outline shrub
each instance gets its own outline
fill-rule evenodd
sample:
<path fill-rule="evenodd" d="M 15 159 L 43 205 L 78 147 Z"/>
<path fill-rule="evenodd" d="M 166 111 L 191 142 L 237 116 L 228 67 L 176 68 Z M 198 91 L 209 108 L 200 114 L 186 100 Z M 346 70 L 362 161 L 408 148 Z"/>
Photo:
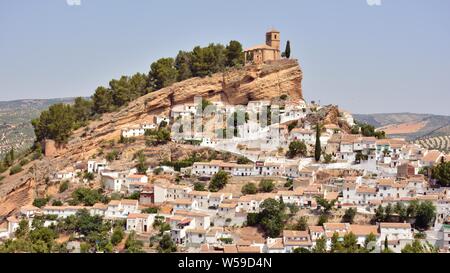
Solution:
<path fill-rule="evenodd" d="M 47 198 L 38 198 L 33 201 L 33 206 L 40 208 L 44 206 L 48 203 L 49 199 Z"/>
<path fill-rule="evenodd" d="M 142 213 L 155 214 L 158 212 L 158 209 L 153 207 L 149 208 L 146 208 L 142 210 Z"/>
<path fill-rule="evenodd" d="M 247 195 L 252 194 L 256 194 L 257 192 L 257 188 L 255 184 L 253 183 L 248 183 L 244 185 L 241 190 L 242 194 Z"/>
<path fill-rule="evenodd" d="M 153 173 L 156 175 L 158 175 L 162 173 L 163 172 L 163 168 L 158 168 L 154 169 Z"/>
<path fill-rule="evenodd" d="M 53 200 L 52 205 L 53 206 L 62 206 L 63 205 L 62 201 L 58 200 Z"/>
<path fill-rule="evenodd" d="M 221 170 L 216 174 L 213 176 L 209 185 L 209 190 L 213 192 L 216 192 L 224 188 L 228 182 L 228 173 L 225 173 L 227 172 Z"/>
<path fill-rule="evenodd" d="M 10 170 L 10 175 L 13 175 L 21 172 L 22 170 L 23 172 L 22 166 L 18 165 L 13 166 Z"/>
<path fill-rule="evenodd" d="M 62 193 L 66 191 L 69 187 L 69 183 L 68 181 L 64 181 L 60 184 L 59 189 L 59 193 Z"/>
<path fill-rule="evenodd" d="M 273 191 L 275 186 L 272 180 L 266 179 L 264 179 L 260 181 L 259 186 L 259 190 L 266 193 L 271 192 Z"/>
<path fill-rule="evenodd" d="M 195 184 L 194 182 L 194 190 L 197 191 L 206 191 L 205 184 L 200 182 L 196 182 Z"/>
<path fill-rule="evenodd" d="M 114 161 L 119 159 L 119 153 L 118 151 L 114 149 L 115 150 L 113 150 L 106 155 L 106 160 L 110 162 Z"/>
<path fill-rule="evenodd" d="M 29 160 L 25 158 L 21 160 L 19 164 L 22 166 L 23 166 L 29 163 Z"/>

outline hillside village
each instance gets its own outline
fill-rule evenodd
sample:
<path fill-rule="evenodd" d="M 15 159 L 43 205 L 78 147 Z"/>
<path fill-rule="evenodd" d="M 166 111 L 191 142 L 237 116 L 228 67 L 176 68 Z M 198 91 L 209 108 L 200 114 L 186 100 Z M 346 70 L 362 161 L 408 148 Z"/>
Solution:
<path fill-rule="evenodd" d="M 58 235 L 57 241 L 62 243 L 67 252 L 122 252 L 132 246 L 146 252 L 231 253 L 352 252 L 406 252 L 419 248 L 431 252 L 450 252 L 450 188 L 441 185 L 428 174 L 432 168 L 450 161 L 450 155 L 436 150 L 428 150 L 402 139 L 390 139 L 356 122 L 351 114 L 334 105 L 322 105 L 304 100 L 299 88 L 295 94 L 272 92 L 269 98 L 255 99 L 249 95 L 242 103 L 231 103 L 239 97 L 217 95 L 213 89 L 204 88 L 189 99 L 172 97 L 169 107 L 138 118 L 139 100 L 121 112 L 120 125 L 103 121 L 95 128 L 91 125 L 75 132 L 66 149 L 61 151 L 49 141 L 45 146 L 44 157 L 61 161 L 64 156 L 71 157 L 69 163 L 48 173 L 45 184 L 60 188 L 51 194 L 36 192 L 32 202 L 7 213 L 0 238 L 8 245 L 25 230 L 32 230 L 39 224 L 44 227 L 59 226 L 75 232 L 69 236 Z M 288 65 L 293 61 L 281 56 L 279 31 L 271 30 L 266 35 L 266 44 L 244 50 L 246 66 L 274 67 Z M 114 223 L 103 231 L 116 234 L 122 226 L 124 233 L 114 246 L 87 248 L 85 241 L 89 234 L 66 226 L 80 217 Z M 168 160 L 160 160 L 169 149 L 170 144 L 177 153 L 185 153 L 182 159 L 170 155 Z M 146 99 L 145 104 L 165 104 L 164 89 L 150 96 L 163 99 L 155 102 Z M 91 139 L 108 135 L 102 146 L 91 144 Z M 102 196 L 86 200 L 91 190 Z M 112 133 L 100 131 L 110 127 Z M 262 81 L 265 75 L 254 75 Z M 286 82 L 302 80 L 289 78 Z M 162 149 L 151 150 L 159 145 Z M 77 194 L 82 197 L 75 202 Z M 297 85 L 284 85 L 290 88 Z"/>

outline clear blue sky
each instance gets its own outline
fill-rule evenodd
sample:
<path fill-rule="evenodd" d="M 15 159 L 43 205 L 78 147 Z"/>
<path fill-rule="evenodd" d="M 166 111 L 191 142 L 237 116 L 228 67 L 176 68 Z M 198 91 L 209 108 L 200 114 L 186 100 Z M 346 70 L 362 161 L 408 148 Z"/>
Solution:
<path fill-rule="evenodd" d="M 150 64 L 160 57 L 175 56 L 179 49 L 189 50 L 196 45 L 206 45 L 210 42 L 226 43 L 233 39 L 241 41 L 245 47 L 264 42 L 266 30 L 273 26 L 282 32 L 283 48 L 287 38 L 291 41 L 293 56 L 299 59 L 304 71 L 304 94 L 307 100 L 320 100 L 321 104 L 332 103 L 355 113 L 398 112 L 407 111 L 450 115 L 450 0 L 382 0 L 382 6 L 369 6 L 365 0 L 279 0 L 275 1 L 237 0 L 218 1 L 208 0 L 154 0 L 81 0 L 81 6 L 68 6 L 65 0 L 0 0 L 0 101 L 27 98 L 47 98 L 91 95 L 98 85 L 107 85 L 110 79 L 139 72 L 148 72 Z"/>

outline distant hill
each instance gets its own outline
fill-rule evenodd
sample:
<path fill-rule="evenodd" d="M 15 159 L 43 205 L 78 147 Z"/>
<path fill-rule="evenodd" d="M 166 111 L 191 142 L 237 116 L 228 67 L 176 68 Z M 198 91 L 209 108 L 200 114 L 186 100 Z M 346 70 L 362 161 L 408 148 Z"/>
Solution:
<path fill-rule="evenodd" d="M 0 158 L 12 147 L 19 151 L 29 147 L 34 141 L 35 137 L 33 129 L 31 125 L 31 120 L 39 116 L 40 112 L 46 109 L 50 106 L 57 103 L 72 103 L 75 98 L 58 98 L 54 99 L 30 99 L 10 101 L 0 101 Z"/>
<path fill-rule="evenodd" d="M 427 114 L 403 113 L 387 113 L 385 114 L 362 114 L 364 115 L 356 114 L 354 116 L 355 120 L 373 125 L 375 127 L 385 131 L 389 136 L 406 138 L 408 140 L 414 140 L 439 136 L 450 136 L 450 116 L 446 116 Z"/>

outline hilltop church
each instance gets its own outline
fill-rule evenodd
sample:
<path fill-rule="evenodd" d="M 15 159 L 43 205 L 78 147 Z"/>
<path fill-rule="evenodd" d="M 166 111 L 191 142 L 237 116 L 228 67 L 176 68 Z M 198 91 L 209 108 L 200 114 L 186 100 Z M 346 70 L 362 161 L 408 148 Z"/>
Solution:
<path fill-rule="evenodd" d="M 245 63 L 254 63 L 259 64 L 263 63 L 267 61 L 277 60 L 281 59 L 280 44 L 280 32 L 274 29 L 272 29 L 266 33 L 266 43 L 264 44 L 255 46 L 244 50 Z"/>

